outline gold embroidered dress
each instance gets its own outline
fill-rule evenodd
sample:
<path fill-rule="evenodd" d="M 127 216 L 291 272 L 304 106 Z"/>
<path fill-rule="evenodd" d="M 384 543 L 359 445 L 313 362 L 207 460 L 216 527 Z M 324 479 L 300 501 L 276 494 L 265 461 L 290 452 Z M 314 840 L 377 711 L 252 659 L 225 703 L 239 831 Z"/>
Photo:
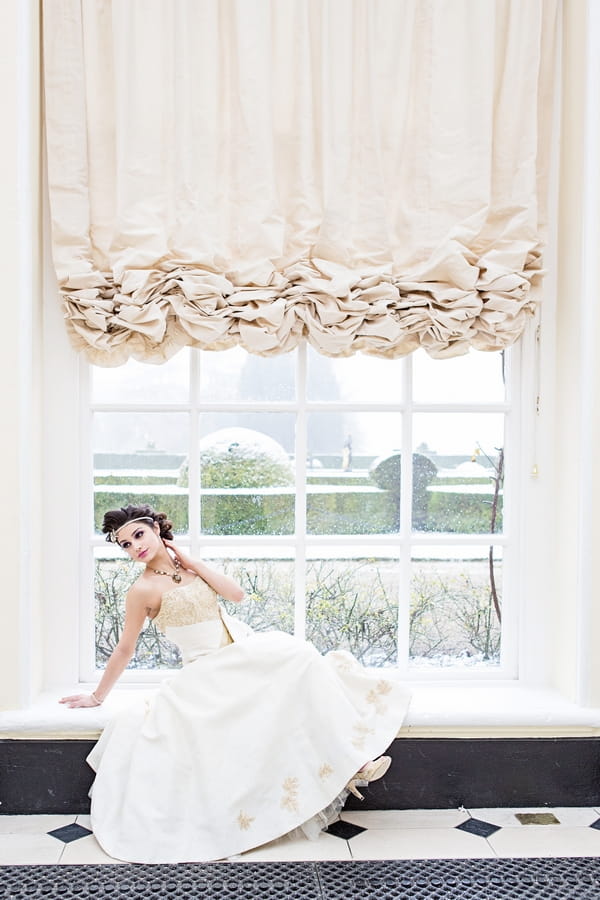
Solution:
<path fill-rule="evenodd" d="M 309 824 L 326 825 L 326 810 L 339 810 L 347 782 L 366 761 L 384 752 L 396 735 L 408 706 L 408 695 L 396 680 L 367 672 L 350 654 L 339 650 L 322 657 L 312 645 L 281 632 L 256 633 L 223 611 L 213 590 L 200 578 L 165 592 L 155 624 L 182 649 L 183 668 L 162 684 L 151 701 L 142 702 L 111 720 L 87 760 L 97 774 L 92 789 L 91 825 L 100 844 L 111 856 L 133 862 L 206 861 L 220 859 L 260 845 L 301 827 L 309 834 Z"/>

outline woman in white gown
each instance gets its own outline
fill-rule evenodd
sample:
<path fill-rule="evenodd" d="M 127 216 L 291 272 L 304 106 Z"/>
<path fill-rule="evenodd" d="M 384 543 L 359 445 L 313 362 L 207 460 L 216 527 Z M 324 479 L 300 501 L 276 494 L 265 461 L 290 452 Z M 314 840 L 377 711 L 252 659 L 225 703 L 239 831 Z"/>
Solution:
<path fill-rule="evenodd" d="M 111 720 L 87 760 L 97 774 L 90 794 L 93 833 L 108 855 L 132 862 L 208 861 L 235 855 L 300 828 L 313 838 L 337 816 L 350 790 L 384 775 L 390 758 L 375 759 L 395 738 L 409 702 L 403 687 L 391 678 L 369 673 L 346 651 L 334 651 L 322 657 L 312 645 L 281 632 L 256 633 L 222 609 L 216 596 L 238 603 L 244 597 L 241 587 L 229 577 L 187 557 L 172 542 L 171 522 L 148 506 L 128 507 L 105 513 L 103 531 L 145 569 L 128 592 L 123 632 L 94 693 L 68 696 L 60 701 L 73 708 L 100 705 L 128 664 L 146 618 L 182 649 L 183 668 L 162 684 L 151 701 L 142 702 Z"/>

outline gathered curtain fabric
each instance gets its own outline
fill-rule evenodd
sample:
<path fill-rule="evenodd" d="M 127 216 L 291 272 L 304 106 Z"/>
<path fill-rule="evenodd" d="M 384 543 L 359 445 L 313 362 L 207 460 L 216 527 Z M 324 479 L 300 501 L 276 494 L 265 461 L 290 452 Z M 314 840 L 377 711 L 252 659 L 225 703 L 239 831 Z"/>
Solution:
<path fill-rule="evenodd" d="M 358 351 L 394 358 L 421 347 L 436 357 L 503 348 L 517 340 L 539 296 L 555 101 L 557 31 L 560 0 L 45 0 L 43 10 L 46 139 L 53 256 L 67 324 L 74 342 L 97 365 L 118 365 L 130 358 L 159 362 L 185 345 L 218 350 L 238 344 L 261 356 L 287 352 L 304 339 L 325 356 L 348 356 Z"/>

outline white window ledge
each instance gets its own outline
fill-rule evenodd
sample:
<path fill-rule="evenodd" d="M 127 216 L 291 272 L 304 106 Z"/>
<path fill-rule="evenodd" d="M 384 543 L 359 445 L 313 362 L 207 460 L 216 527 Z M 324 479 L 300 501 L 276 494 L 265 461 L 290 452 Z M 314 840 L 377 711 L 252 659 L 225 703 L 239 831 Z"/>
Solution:
<path fill-rule="evenodd" d="M 432 683 L 412 685 L 413 695 L 407 717 L 399 733 L 399 737 L 452 738 L 515 737 L 587 737 L 600 735 L 600 709 L 580 707 L 550 690 L 523 687 L 513 683 Z M 109 719 L 118 711 L 152 696 L 157 687 L 129 685 L 115 689 L 101 708 L 70 710 L 57 702 L 59 697 L 72 691 L 45 693 L 28 709 L 0 712 L 0 739 L 96 739 Z M 82 690 L 91 690 L 92 686 L 82 685 Z"/>

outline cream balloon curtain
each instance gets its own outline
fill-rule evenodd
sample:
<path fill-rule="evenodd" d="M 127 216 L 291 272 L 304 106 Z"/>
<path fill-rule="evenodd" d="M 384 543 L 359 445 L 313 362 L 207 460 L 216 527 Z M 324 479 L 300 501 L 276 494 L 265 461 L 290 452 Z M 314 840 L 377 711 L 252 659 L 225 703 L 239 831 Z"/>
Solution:
<path fill-rule="evenodd" d="M 118 365 L 129 357 L 160 362 L 187 344 L 214 350 L 240 344 L 253 353 L 265 355 L 289 351 L 305 338 L 324 355 L 346 356 L 358 350 L 392 358 L 422 347 L 436 357 L 506 347 L 519 336 L 534 305 L 541 271 L 552 120 L 558 0 L 45 0 L 43 16 L 47 146 L 53 253 L 67 323 L 75 343 L 98 365 Z"/>

